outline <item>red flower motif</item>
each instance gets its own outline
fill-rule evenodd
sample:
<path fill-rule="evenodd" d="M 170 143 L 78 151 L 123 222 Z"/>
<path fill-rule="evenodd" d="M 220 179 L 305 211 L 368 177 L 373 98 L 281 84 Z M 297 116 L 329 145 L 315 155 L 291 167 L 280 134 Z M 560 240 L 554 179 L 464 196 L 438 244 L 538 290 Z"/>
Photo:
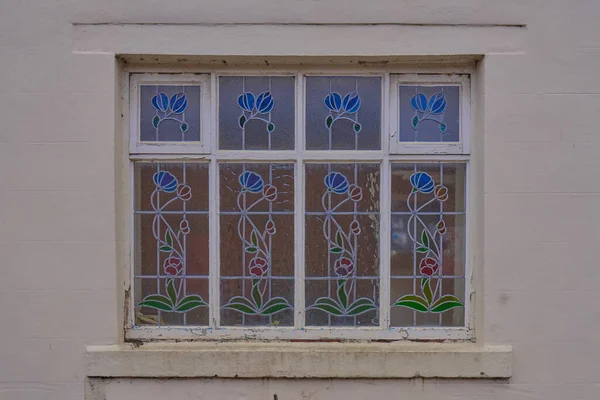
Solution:
<path fill-rule="evenodd" d="M 177 188 L 177 195 L 181 200 L 186 201 L 190 200 L 192 196 L 191 190 L 191 186 L 180 184 Z"/>
<path fill-rule="evenodd" d="M 177 257 L 169 257 L 164 261 L 164 265 L 163 265 L 165 273 L 170 276 L 174 276 L 179 274 L 181 272 L 183 267 L 181 259 Z"/>
<path fill-rule="evenodd" d="M 267 261 L 263 258 L 259 257 L 255 257 L 257 258 L 252 259 L 249 264 L 249 271 L 252 277 L 256 277 L 260 278 L 261 277 L 267 272 L 268 268 L 269 267 Z"/>
<path fill-rule="evenodd" d="M 448 190 L 445 186 L 439 185 L 437 185 L 434 192 L 437 199 L 442 202 L 446 201 L 448 198 Z"/>
<path fill-rule="evenodd" d="M 276 228 L 274 223 L 273 220 L 269 219 L 266 224 L 265 227 L 265 232 L 270 235 L 274 235 L 276 232 Z"/>
<path fill-rule="evenodd" d="M 270 184 L 268 184 L 263 187 L 263 192 L 262 190 L 263 195 L 266 200 L 271 202 L 277 199 L 277 188 Z"/>
<path fill-rule="evenodd" d="M 422 275 L 430 277 L 436 273 L 437 273 L 438 269 L 438 263 L 433 258 L 427 257 L 422 260 L 421 261 L 419 265 L 420 272 Z"/>
<path fill-rule="evenodd" d="M 349 197 L 354 201 L 357 202 L 361 200 L 362 198 L 362 188 L 355 184 L 351 184 L 353 185 L 350 185 L 348 193 L 349 193 Z"/>
<path fill-rule="evenodd" d="M 182 220 L 180 224 L 180 230 L 183 234 L 187 235 L 190 231 L 190 229 L 189 224 L 187 220 Z"/>
<path fill-rule="evenodd" d="M 334 267 L 334 271 L 337 276 L 344 278 L 349 276 L 354 272 L 354 266 L 353 261 L 345 257 L 341 257 L 335 261 Z"/>
<path fill-rule="evenodd" d="M 350 231 L 355 235 L 356 235 L 360 234 L 361 230 L 359 222 L 357 220 L 353 220 L 351 224 L 350 225 Z"/>

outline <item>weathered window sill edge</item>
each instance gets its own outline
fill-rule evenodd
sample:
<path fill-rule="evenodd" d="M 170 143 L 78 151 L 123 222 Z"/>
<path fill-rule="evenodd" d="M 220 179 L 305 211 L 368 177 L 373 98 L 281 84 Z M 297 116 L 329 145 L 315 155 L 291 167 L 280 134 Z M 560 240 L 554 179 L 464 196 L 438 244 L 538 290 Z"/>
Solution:
<path fill-rule="evenodd" d="M 201 378 L 205 377 L 238 378 L 415 378 L 508 379 L 512 374 L 512 347 L 508 345 L 480 345 L 469 343 L 297 343 L 284 342 L 250 343 L 230 342 L 222 343 L 209 342 L 205 343 L 150 343 L 137 347 L 130 344 L 98 346 L 87 346 L 87 376 L 101 378 Z"/>

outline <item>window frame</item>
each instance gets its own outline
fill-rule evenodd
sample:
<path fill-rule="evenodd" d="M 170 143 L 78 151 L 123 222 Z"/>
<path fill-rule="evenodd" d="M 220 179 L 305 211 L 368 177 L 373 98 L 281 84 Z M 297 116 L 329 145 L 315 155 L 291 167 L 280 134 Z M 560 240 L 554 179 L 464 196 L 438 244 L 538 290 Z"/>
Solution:
<path fill-rule="evenodd" d="M 373 69 L 295 68 L 293 74 L 286 68 L 262 71 L 254 69 L 209 70 L 196 74 L 146 73 L 142 70 L 125 73 L 132 86 L 123 85 L 125 99 L 130 98 L 124 117 L 130 130 L 127 160 L 129 167 L 128 195 L 132 205 L 129 210 L 129 247 L 130 261 L 128 277 L 132 286 L 134 272 L 133 249 L 134 237 L 133 204 L 133 167 L 135 162 L 144 161 L 183 162 L 205 161 L 209 163 L 209 238 L 210 277 L 209 297 L 209 313 L 210 326 L 135 326 L 135 305 L 130 294 L 126 311 L 125 337 L 129 340 L 169 339 L 232 340 L 246 339 L 307 340 L 347 339 L 356 340 L 470 340 L 474 339 L 471 297 L 473 290 L 470 246 L 472 233 L 470 228 L 472 211 L 471 164 L 470 156 L 463 146 L 463 154 L 456 154 L 450 149 L 436 149 L 429 152 L 393 154 L 391 150 L 396 118 L 391 97 L 401 74 L 420 74 L 414 69 L 407 71 L 403 69 Z M 220 275 L 218 195 L 219 191 L 218 166 L 219 162 L 294 162 L 295 200 L 294 210 L 295 236 L 295 304 L 304 304 L 304 223 L 305 215 L 304 190 L 305 164 L 317 162 L 375 162 L 380 164 L 380 216 L 381 220 L 380 243 L 380 326 L 355 328 L 337 327 L 303 327 L 304 309 L 295 311 L 295 327 L 219 327 L 220 309 L 218 290 Z M 390 255 L 391 168 L 392 162 L 441 162 L 462 162 L 466 163 L 465 292 L 465 325 L 460 327 L 390 327 Z M 295 150 L 222 150 L 218 148 L 218 76 L 289 76 L 291 73 L 296 79 Z M 305 76 L 382 76 L 381 150 L 306 150 L 306 137 L 304 128 Z M 139 112 L 137 100 L 139 83 L 157 82 L 162 83 L 181 82 L 203 82 L 202 101 L 203 107 L 202 136 L 205 140 L 202 145 L 173 143 L 144 146 L 137 143 Z M 468 91 L 463 84 L 461 111 L 461 131 L 470 131 L 472 123 L 470 116 L 471 88 L 466 77 Z M 449 73 L 467 74 L 472 79 L 473 73 L 470 69 L 458 71 L 454 69 L 447 70 L 427 70 L 427 75 L 447 79 Z M 469 137 L 462 137 L 468 147 Z M 204 99 L 207 92 L 209 97 L 208 104 Z"/>

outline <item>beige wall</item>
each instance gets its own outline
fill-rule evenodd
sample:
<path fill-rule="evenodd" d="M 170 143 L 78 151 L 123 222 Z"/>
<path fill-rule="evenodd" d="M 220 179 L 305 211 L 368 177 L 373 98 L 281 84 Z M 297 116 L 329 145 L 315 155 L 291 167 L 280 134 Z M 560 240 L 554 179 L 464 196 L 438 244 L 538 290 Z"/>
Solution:
<path fill-rule="evenodd" d="M 600 241 L 600 140 L 598 117 L 600 110 L 600 3 L 596 0 L 335 0 L 176 1 L 140 0 L 1 0 L 0 5 L 0 249 L 0 400 L 34 400 L 83 399 L 85 345 L 117 343 L 120 333 L 115 216 L 116 75 L 118 71 L 113 52 L 157 54 L 390 55 L 483 54 L 485 118 L 477 151 L 484 158 L 482 211 L 485 222 L 478 265 L 484 269 L 483 287 L 485 320 L 480 329 L 487 342 L 514 345 L 514 373 L 510 382 L 410 380 L 401 381 L 257 380 L 112 381 L 103 386 L 107 399 L 335 399 L 392 398 L 429 399 L 592 400 L 600 398 L 600 267 L 593 251 Z M 216 23 L 321 24 L 389 24 L 360 26 L 210 26 Z M 337 34 L 336 47 L 330 46 L 326 34 Z M 187 25 L 143 25 L 139 23 L 182 24 Z"/>

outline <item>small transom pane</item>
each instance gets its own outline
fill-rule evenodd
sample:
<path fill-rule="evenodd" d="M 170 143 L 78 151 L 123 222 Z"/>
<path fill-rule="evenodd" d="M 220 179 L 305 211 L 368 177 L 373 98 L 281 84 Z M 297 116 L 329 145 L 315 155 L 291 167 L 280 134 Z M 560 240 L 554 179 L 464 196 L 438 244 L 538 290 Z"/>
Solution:
<path fill-rule="evenodd" d="M 427 86 L 399 85 L 399 138 L 400 142 L 459 142 L 460 121 L 459 86 Z"/>
<path fill-rule="evenodd" d="M 295 142 L 295 78 L 291 76 L 221 76 L 219 80 L 219 149 L 226 150 L 293 150 Z"/>
<path fill-rule="evenodd" d="M 308 76 L 306 80 L 306 98 L 305 102 L 306 110 L 306 149 L 311 150 L 377 150 L 381 148 L 381 128 L 382 82 L 381 77 L 327 76 Z"/>
<path fill-rule="evenodd" d="M 465 163 L 392 163 L 391 251 L 390 258 L 391 282 L 391 325 L 397 327 L 420 326 L 464 326 L 465 278 L 465 183 Z"/>
<path fill-rule="evenodd" d="M 201 140 L 200 106 L 201 89 L 199 85 L 141 85 L 140 90 L 140 141 L 145 142 L 197 142 Z"/>

